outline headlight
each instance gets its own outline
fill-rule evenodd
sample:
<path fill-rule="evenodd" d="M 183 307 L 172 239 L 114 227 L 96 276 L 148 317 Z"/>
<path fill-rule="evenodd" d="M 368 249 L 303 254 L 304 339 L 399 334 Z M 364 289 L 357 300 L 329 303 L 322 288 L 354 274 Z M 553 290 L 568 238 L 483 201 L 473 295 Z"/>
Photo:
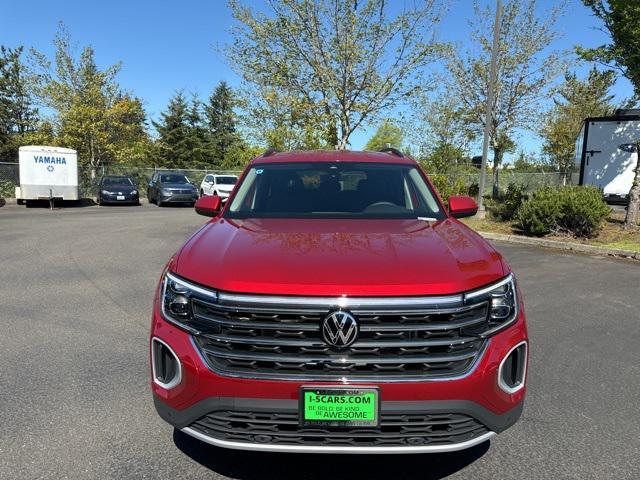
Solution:
<path fill-rule="evenodd" d="M 465 334 L 483 337 L 487 337 L 492 335 L 514 323 L 518 315 L 518 303 L 516 285 L 514 276 L 511 274 L 500 281 L 481 289 L 466 293 L 464 296 L 464 303 L 468 305 L 474 305 L 482 303 L 486 303 L 487 307 L 487 318 L 486 322 L 468 327 L 463 329 Z"/>
<path fill-rule="evenodd" d="M 101 193 L 105 195 L 109 195 L 112 193 L 106 190 L 102 190 Z"/>
<path fill-rule="evenodd" d="M 131 195 L 137 195 L 138 193 L 138 191 L 136 190 L 132 190 L 131 193 Z"/>
<path fill-rule="evenodd" d="M 174 324 L 187 330 L 194 330 L 193 324 L 196 320 L 193 313 L 193 299 L 197 298 L 204 302 L 217 302 L 217 292 L 203 288 L 182 279 L 167 271 L 162 282 L 162 302 L 161 307 L 164 318 Z"/>

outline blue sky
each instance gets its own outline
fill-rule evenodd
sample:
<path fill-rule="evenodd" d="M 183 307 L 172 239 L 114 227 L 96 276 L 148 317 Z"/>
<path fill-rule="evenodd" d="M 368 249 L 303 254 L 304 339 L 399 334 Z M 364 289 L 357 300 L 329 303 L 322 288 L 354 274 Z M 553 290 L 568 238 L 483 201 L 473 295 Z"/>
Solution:
<path fill-rule="evenodd" d="M 32 0 L 4 2 L 0 19 L 0 43 L 12 47 L 22 45 L 35 48 L 49 55 L 53 53 L 52 40 L 56 32 L 58 21 L 64 21 L 78 47 L 89 44 L 93 46 L 99 66 L 105 67 L 118 61 L 123 61 L 119 81 L 123 87 L 143 99 L 150 118 L 155 119 L 165 107 L 169 98 L 179 89 L 206 97 L 221 79 L 237 86 L 239 80 L 219 51 L 229 39 L 229 29 L 233 22 L 225 0 L 167 2 L 139 0 L 98 2 L 72 0 L 55 2 Z M 564 37 L 555 45 L 562 49 L 571 49 L 576 45 L 593 46 L 602 43 L 607 38 L 595 28 L 598 22 L 580 0 L 569 0 L 567 14 L 557 22 Z M 465 46 L 468 42 L 469 27 L 468 20 L 472 13 L 472 0 L 451 0 L 451 6 L 439 29 L 441 38 Z M 372 132 L 370 127 L 356 133 L 352 139 L 352 149 L 362 148 Z M 534 151 L 539 147 L 539 140 L 533 134 L 523 134 L 520 140 L 525 150 Z M 619 98 L 631 96 L 632 89 L 626 80 L 619 80 L 614 91 Z M 548 9 L 559 0 L 540 0 L 540 10 Z M 258 6 L 263 3 L 259 0 L 247 1 Z"/>

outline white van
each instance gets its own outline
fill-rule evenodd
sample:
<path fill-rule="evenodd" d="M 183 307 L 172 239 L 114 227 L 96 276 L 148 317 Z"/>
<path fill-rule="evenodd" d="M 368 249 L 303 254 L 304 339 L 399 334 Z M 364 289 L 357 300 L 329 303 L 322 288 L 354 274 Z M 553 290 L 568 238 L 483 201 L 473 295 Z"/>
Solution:
<path fill-rule="evenodd" d="M 78 183 L 77 152 L 71 149 L 48 146 L 21 146 L 19 150 L 19 168 L 20 186 L 16 188 L 16 198 L 21 201 L 53 199 L 72 200 L 79 200 Z"/>
<path fill-rule="evenodd" d="M 611 203 L 627 203 L 630 190 L 633 182 L 638 156 L 634 144 L 640 141 L 640 110 L 618 110 L 614 116 L 586 118 L 576 143 L 575 163 L 580 169 L 578 185 L 594 185 L 603 190 L 605 200 Z"/>

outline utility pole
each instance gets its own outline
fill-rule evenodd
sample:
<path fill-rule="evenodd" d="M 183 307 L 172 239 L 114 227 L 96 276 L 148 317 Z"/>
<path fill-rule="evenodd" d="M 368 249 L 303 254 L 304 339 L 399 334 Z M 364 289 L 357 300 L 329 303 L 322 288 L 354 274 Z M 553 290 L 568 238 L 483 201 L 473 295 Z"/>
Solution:
<path fill-rule="evenodd" d="M 478 204 L 480 215 L 484 216 L 483 196 L 486 182 L 486 171 L 490 132 L 491 124 L 493 121 L 493 114 L 492 109 L 495 91 L 497 60 L 500 43 L 500 34 L 502 11 L 502 0 L 496 0 L 496 13 L 494 25 L 493 40 L 491 55 L 491 60 L 489 81 L 486 106 L 484 135 L 483 136 L 483 148 L 479 186 L 478 199 Z"/>

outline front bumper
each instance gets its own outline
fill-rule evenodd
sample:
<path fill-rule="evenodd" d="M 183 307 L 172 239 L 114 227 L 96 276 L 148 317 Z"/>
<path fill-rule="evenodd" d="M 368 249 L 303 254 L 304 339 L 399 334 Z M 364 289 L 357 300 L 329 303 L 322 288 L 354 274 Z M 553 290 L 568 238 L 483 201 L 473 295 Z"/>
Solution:
<path fill-rule="evenodd" d="M 128 193 L 122 195 L 112 194 L 100 194 L 101 203 L 139 203 L 139 195 L 137 194 L 133 195 Z"/>
<path fill-rule="evenodd" d="M 411 416 L 416 419 L 421 418 L 435 417 L 434 425 L 442 425 L 447 417 L 463 418 L 466 423 L 457 429 L 463 433 L 447 435 L 436 432 L 437 436 L 426 440 L 414 426 L 407 425 L 407 433 L 395 437 L 406 443 L 401 445 L 384 445 L 393 440 L 385 430 L 384 421 L 381 428 L 369 432 L 369 438 L 355 435 L 353 439 L 358 445 L 348 444 L 350 439 L 345 437 L 345 431 L 339 431 L 340 436 L 332 438 L 330 433 L 299 430 L 300 434 L 314 437 L 305 445 L 296 437 L 297 444 L 288 441 L 292 434 L 290 430 L 278 431 L 276 423 L 267 424 L 266 418 L 295 418 L 298 413 L 297 400 L 271 400 L 223 397 L 206 399 L 183 410 L 172 409 L 154 395 L 155 408 L 163 419 L 183 432 L 209 444 L 225 448 L 259 451 L 313 453 L 418 453 L 459 451 L 484 442 L 513 425 L 520 417 L 523 407 L 523 400 L 505 414 L 496 414 L 473 402 L 464 400 L 434 401 L 383 401 L 381 407 L 381 417 Z M 242 425 L 237 415 L 246 412 L 254 412 L 259 426 L 249 431 L 244 427 L 241 432 L 224 433 L 225 428 L 209 429 L 203 426 L 203 419 L 210 415 L 214 418 L 233 411 L 236 415 L 233 419 L 236 426 Z M 432 444 L 414 444 L 431 440 Z M 455 436 L 459 441 L 447 441 Z M 322 435 L 324 442 L 317 440 Z M 250 419 L 247 424 L 254 425 Z"/>
<path fill-rule="evenodd" d="M 170 195 L 162 193 L 159 196 L 162 203 L 193 203 L 197 201 L 199 197 L 197 192 L 193 192 L 192 194 L 172 194 Z"/>
<path fill-rule="evenodd" d="M 312 382 L 299 380 L 263 380 L 231 377 L 214 373 L 209 369 L 196 348 L 190 334 L 163 320 L 156 303 L 154 310 L 151 336 L 159 339 L 168 344 L 180 361 L 182 374 L 180 384 L 168 390 L 152 381 L 155 406 L 160 416 L 173 426 L 192 436 L 210 444 L 233 449 L 285 452 L 328 453 L 417 453 L 455 451 L 478 445 L 508 428 L 518 420 L 522 411 L 526 387 L 510 394 L 501 389 L 498 384 L 498 372 L 502 361 L 514 346 L 528 339 L 526 327 L 524 305 L 520 305 L 519 317 L 515 324 L 493 336 L 472 371 L 463 377 L 449 380 L 362 382 Z M 422 434 L 422 440 L 415 440 L 419 435 L 410 435 L 392 443 L 369 442 L 355 434 L 353 445 L 332 437 L 333 431 L 325 433 L 327 442 L 307 441 L 303 438 L 290 442 L 279 437 L 278 428 L 271 432 L 244 432 L 234 431 L 238 423 L 230 423 L 230 432 L 202 427 L 208 415 L 218 416 L 223 412 L 239 414 L 269 414 L 281 419 L 289 415 L 289 423 L 294 430 L 282 435 L 308 434 L 300 429 L 296 430 L 299 392 L 300 388 L 311 384 L 329 386 L 375 386 L 379 388 L 381 401 L 381 417 L 399 414 L 428 417 L 435 415 L 454 416 L 467 416 L 471 431 L 450 436 L 450 441 L 433 440 L 430 430 Z M 380 431 L 378 437 L 385 438 L 385 431 Z"/>

